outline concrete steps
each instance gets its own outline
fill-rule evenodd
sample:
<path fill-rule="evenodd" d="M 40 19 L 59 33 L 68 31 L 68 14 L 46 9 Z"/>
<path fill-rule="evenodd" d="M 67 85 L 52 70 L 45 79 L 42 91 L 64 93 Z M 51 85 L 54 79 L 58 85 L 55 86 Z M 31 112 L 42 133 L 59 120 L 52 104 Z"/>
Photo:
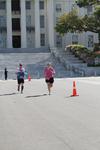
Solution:
<path fill-rule="evenodd" d="M 56 58 L 50 53 L 38 53 L 34 52 L 36 53 L 1 53 L 0 56 L 0 79 L 4 79 L 4 68 L 7 67 L 8 71 L 8 78 L 11 79 L 16 79 L 16 74 L 15 74 L 17 66 L 18 68 L 19 63 L 22 63 L 26 70 L 31 76 L 33 78 L 43 78 L 44 76 L 43 72 L 44 68 L 47 64 L 49 62 L 51 62 L 53 65 L 56 71 L 56 76 L 57 78 L 72 77 L 76 77 L 78 74 L 73 71 L 69 70 L 67 70 L 67 68 L 61 63 L 60 63 L 58 59 L 54 59 Z"/>
<path fill-rule="evenodd" d="M 77 73 L 79 77 L 80 76 L 100 76 L 100 67 L 89 67 L 88 68 L 87 63 L 83 63 L 83 61 L 78 59 L 78 58 L 73 55 L 70 51 L 66 51 L 54 49 L 53 48 L 52 52 L 55 57 L 56 58 L 64 65 L 67 70 L 71 70 Z"/>
<path fill-rule="evenodd" d="M 66 52 L 62 50 L 59 51 L 55 50 L 54 49 L 53 54 L 64 66 L 65 66 L 67 70 L 70 70 L 75 72 L 79 75 L 77 76 L 84 76 L 85 74 L 85 69 L 87 68 L 87 64 L 85 63 L 83 63 L 83 61 L 78 59 L 78 58 L 73 55 L 70 51 Z"/>
<path fill-rule="evenodd" d="M 1 49 L 0 47 L 0 53 L 45 53 L 50 52 L 49 48 L 47 47 L 43 47 L 41 48 L 3 48 Z"/>

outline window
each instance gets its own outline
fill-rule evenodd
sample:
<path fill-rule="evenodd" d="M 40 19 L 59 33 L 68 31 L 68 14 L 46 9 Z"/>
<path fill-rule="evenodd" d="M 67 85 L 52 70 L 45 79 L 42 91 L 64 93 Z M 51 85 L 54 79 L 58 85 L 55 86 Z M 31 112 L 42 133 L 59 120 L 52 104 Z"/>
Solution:
<path fill-rule="evenodd" d="M 20 11 L 20 0 L 11 0 L 11 3 L 12 11 Z"/>
<path fill-rule="evenodd" d="M 56 10 L 57 12 L 61 12 L 62 8 L 61 9 L 61 4 L 59 3 L 60 4 L 56 4 Z"/>
<path fill-rule="evenodd" d="M 40 18 L 40 28 L 44 28 L 45 27 L 44 16 L 45 15 L 41 15 Z"/>
<path fill-rule="evenodd" d="M 29 9 L 31 9 L 31 2 L 30 1 L 26 1 L 26 7 L 27 11 Z"/>
<path fill-rule="evenodd" d="M 13 49 L 14 48 L 21 48 L 21 36 L 13 35 L 15 36 L 12 36 Z"/>
<path fill-rule="evenodd" d="M 58 47 L 62 47 L 62 37 L 60 35 L 56 35 L 56 46 Z"/>
<path fill-rule="evenodd" d="M 15 31 L 20 31 L 20 19 L 18 18 L 13 18 L 12 21 L 12 30 Z"/>
<path fill-rule="evenodd" d="M 78 44 L 78 35 L 72 35 L 72 44 Z"/>
<path fill-rule="evenodd" d="M 0 1 L 0 9 L 6 9 L 6 2 L 4 1 Z"/>
<path fill-rule="evenodd" d="M 40 38 L 41 46 L 45 46 L 45 34 L 43 32 L 40 36 Z"/>
<path fill-rule="evenodd" d="M 27 16 L 26 17 L 26 26 L 31 26 L 31 16 L 29 15 Z"/>
<path fill-rule="evenodd" d="M 90 6 L 87 6 L 87 14 L 90 15 L 92 14 L 93 10 L 93 9 L 92 5 L 88 5 Z"/>
<path fill-rule="evenodd" d="M 40 10 L 44 9 L 44 1 L 40 1 Z"/>
<path fill-rule="evenodd" d="M 56 17 L 56 23 L 58 23 L 59 19 L 59 17 Z"/>
<path fill-rule="evenodd" d="M 0 27 L 6 27 L 6 17 L 2 16 L 0 16 Z"/>
<path fill-rule="evenodd" d="M 88 47 L 92 48 L 94 44 L 94 36 L 92 35 L 88 35 Z"/>

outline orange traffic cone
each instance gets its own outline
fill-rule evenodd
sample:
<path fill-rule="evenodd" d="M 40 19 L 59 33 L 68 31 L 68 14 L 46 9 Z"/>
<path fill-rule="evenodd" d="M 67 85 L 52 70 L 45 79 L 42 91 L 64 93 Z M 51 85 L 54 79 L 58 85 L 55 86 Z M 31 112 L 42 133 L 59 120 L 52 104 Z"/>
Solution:
<path fill-rule="evenodd" d="M 28 77 L 28 81 L 31 81 L 31 77 L 29 73 Z"/>
<path fill-rule="evenodd" d="M 75 81 L 73 81 L 73 94 L 70 96 L 80 96 L 77 94 Z"/>

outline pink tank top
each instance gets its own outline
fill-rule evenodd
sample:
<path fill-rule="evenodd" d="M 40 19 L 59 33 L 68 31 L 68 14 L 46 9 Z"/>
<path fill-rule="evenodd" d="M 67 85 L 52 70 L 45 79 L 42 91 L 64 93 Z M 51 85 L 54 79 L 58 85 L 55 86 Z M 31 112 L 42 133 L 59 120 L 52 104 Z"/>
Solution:
<path fill-rule="evenodd" d="M 46 79 L 50 79 L 50 78 L 54 77 L 55 71 L 53 68 L 54 67 L 46 67 L 44 71 L 44 75 Z"/>

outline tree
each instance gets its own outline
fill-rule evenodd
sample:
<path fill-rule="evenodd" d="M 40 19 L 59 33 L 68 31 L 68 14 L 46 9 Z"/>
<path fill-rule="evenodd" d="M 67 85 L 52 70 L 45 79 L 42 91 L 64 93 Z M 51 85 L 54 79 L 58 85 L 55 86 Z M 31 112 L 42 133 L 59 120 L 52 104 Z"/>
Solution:
<path fill-rule="evenodd" d="M 99 44 L 100 42 L 100 0 L 76 0 L 77 5 L 80 7 L 86 7 L 90 5 L 94 5 L 95 10 L 93 14 L 90 16 L 86 16 L 83 18 L 86 28 L 87 26 L 86 31 L 91 31 L 97 33 L 98 33 L 99 37 Z"/>
<path fill-rule="evenodd" d="M 77 11 L 75 10 L 72 11 L 68 13 L 63 14 L 58 20 L 58 21 L 55 28 L 56 32 L 60 33 L 61 35 L 65 35 L 64 34 L 69 32 L 73 32 L 77 31 L 78 32 L 82 32 L 83 30 L 83 20 L 77 15 Z"/>
<path fill-rule="evenodd" d="M 96 5 L 94 4 L 98 5 L 100 2 L 100 0 L 76 0 L 76 4 L 80 7 L 84 7 L 90 5 Z"/>
<path fill-rule="evenodd" d="M 100 44 L 100 5 L 96 5 L 95 8 L 95 9 L 94 13 L 90 16 L 86 15 L 83 17 L 78 16 L 77 11 L 73 10 L 72 11 L 61 16 L 58 21 L 55 28 L 57 32 L 63 35 L 66 33 L 71 32 L 85 32 L 90 31 L 96 33 L 98 33 L 99 35 L 99 42 Z M 91 3 L 91 5 L 99 3 L 96 1 L 98 0 L 78 0 L 77 4 L 78 2 L 78 5 L 80 1 L 81 3 L 80 2 L 81 6 L 82 7 L 88 5 L 90 5 Z"/>

